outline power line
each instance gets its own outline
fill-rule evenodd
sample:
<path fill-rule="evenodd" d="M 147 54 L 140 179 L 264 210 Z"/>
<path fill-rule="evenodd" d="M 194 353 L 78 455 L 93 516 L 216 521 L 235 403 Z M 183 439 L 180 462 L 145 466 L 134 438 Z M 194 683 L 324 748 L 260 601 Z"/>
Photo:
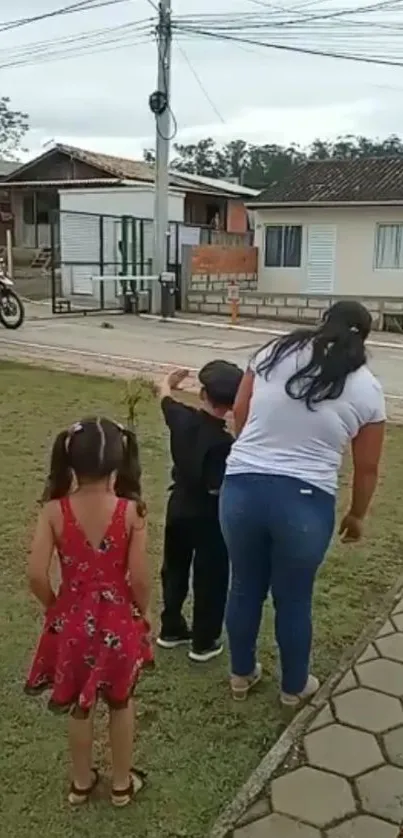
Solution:
<path fill-rule="evenodd" d="M 152 22 L 150 18 L 146 18 L 114 26 L 110 26 L 82 31 L 77 33 L 67 35 L 57 38 L 42 39 L 38 41 L 33 41 L 13 47 L 0 49 L 0 56 L 3 52 L 6 56 L 13 58 L 16 55 L 22 55 L 26 54 L 30 55 L 34 52 L 54 47 L 60 44 L 62 45 L 70 43 L 75 44 L 78 42 L 109 35 L 116 32 L 122 32 L 123 35 L 128 31 L 147 28 Z"/>
<path fill-rule="evenodd" d="M 151 40 L 154 30 L 149 19 L 145 19 L 122 25 L 80 33 L 73 36 L 65 36 L 59 39 L 51 39 L 44 41 L 34 42 L 23 47 L 18 47 L 14 50 L 0 50 L 0 61 L 3 54 L 5 59 L 0 65 L 1 69 L 26 66 L 52 62 L 66 58 L 78 57 L 82 55 L 94 54 L 103 50 L 107 45 L 115 44 L 114 49 L 119 49 Z M 124 42 L 130 37 L 129 43 Z M 133 35 L 138 37 L 133 41 Z M 142 40 L 137 40 L 140 35 Z"/>
<path fill-rule="evenodd" d="M 66 60 L 73 58 L 75 59 L 84 56 L 92 55 L 130 48 L 152 42 L 151 33 L 139 39 L 123 42 L 120 40 L 116 44 L 116 39 L 111 39 L 98 46 L 89 46 L 80 50 L 69 50 L 57 52 L 48 56 L 45 55 L 41 58 L 36 59 L 32 61 L 28 59 L 24 61 L 0 64 L 0 69 L 8 69 L 43 64 Z"/>
<path fill-rule="evenodd" d="M 333 51 L 327 51 L 319 49 L 313 49 L 264 41 L 260 41 L 250 38 L 240 37 L 221 32 L 214 32 L 195 28 L 191 29 L 182 25 L 174 24 L 175 29 L 180 29 L 183 31 L 191 31 L 203 37 L 256 46 L 282 51 L 339 59 L 368 64 L 388 66 L 396 66 L 403 67 L 403 62 L 399 61 L 393 61 L 386 58 L 377 58 L 368 56 L 346 53 L 341 53 Z"/>
<path fill-rule="evenodd" d="M 18 28 L 29 24 L 34 23 L 64 15 L 76 13 L 112 5 L 129 2 L 129 0 L 79 0 L 78 2 L 50 11 L 42 13 L 38 15 L 7 21 L 0 22 L 0 32 L 7 31 L 11 29 Z"/>
<path fill-rule="evenodd" d="M 232 14 L 228 13 L 207 14 L 203 13 L 175 16 L 175 22 L 192 25 L 200 25 L 228 30 L 262 29 L 268 26 L 281 27 L 297 25 L 319 21 L 333 20 L 338 21 L 355 14 L 366 14 L 375 12 L 393 10 L 401 7 L 403 0 L 382 0 L 373 4 L 329 11 L 319 14 L 304 14 L 303 17 L 279 20 L 275 19 L 279 11 L 283 14 L 289 14 L 293 9 L 288 10 L 281 7 L 268 5 L 259 0 L 259 6 L 264 6 L 268 11 L 257 16 L 251 13 Z M 364 21 L 347 21 L 353 24 L 360 24 Z M 274 13 L 271 9 L 278 9 Z"/>
<path fill-rule="evenodd" d="M 224 118 L 213 101 L 203 83 L 197 72 L 191 62 L 183 47 L 179 46 L 179 50 L 187 64 L 199 87 L 203 93 L 210 106 L 218 118 L 222 122 L 220 123 L 227 124 Z"/>

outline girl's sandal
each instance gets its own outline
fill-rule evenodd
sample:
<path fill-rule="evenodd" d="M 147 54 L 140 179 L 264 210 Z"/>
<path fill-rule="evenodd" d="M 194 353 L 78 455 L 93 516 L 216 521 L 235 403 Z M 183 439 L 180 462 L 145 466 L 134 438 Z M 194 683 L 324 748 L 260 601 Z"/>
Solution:
<path fill-rule="evenodd" d="M 120 790 L 116 790 L 112 789 L 111 801 L 114 806 L 118 808 L 122 808 L 130 804 L 135 796 L 144 788 L 147 773 L 139 769 L 132 768 L 130 772 L 130 784 L 126 789 Z"/>
<path fill-rule="evenodd" d="M 84 789 L 80 789 L 75 786 L 74 782 L 72 782 L 70 788 L 68 796 L 68 801 L 70 805 L 74 806 L 78 806 L 83 804 L 87 802 L 98 784 L 100 778 L 98 770 L 95 767 L 92 771 L 93 775 L 93 781 L 89 788 Z"/>

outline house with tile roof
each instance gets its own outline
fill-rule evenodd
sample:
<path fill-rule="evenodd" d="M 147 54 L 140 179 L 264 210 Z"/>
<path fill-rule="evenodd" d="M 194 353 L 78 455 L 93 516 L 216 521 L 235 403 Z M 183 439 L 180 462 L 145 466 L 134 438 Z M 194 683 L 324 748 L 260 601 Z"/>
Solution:
<path fill-rule="evenodd" d="M 106 155 L 63 144 L 56 144 L 38 157 L 17 167 L 0 179 L 9 192 L 14 223 L 14 240 L 17 247 L 36 248 L 50 245 L 50 219 L 61 207 L 61 193 L 70 212 L 75 211 L 148 218 L 152 217 L 154 182 L 154 168 L 145 162 Z M 242 235 L 248 233 L 250 227 L 244 201 L 256 198 L 258 192 L 239 185 L 172 171 L 170 175 L 170 194 L 172 198 L 172 220 L 208 228 L 216 224 L 221 231 Z"/>
<path fill-rule="evenodd" d="M 311 161 L 300 166 L 281 182 L 274 182 L 248 204 L 255 214 L 255 244 L 259 249 L 259 290 L 282 294 L 403 297 L 403 158 L 398 157 L 339 160 Z"/>

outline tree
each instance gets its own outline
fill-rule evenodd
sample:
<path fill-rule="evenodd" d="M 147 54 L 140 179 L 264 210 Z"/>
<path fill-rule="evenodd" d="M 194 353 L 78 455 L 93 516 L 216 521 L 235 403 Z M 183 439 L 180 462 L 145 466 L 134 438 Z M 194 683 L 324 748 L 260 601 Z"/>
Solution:
<path fill-rule="evenodd" d="M 0 97 L 0 156 L 7 159 L 15 159 L 19 151 L 23 150 L 21 146 L 23 139 L 29 128 L 28 114 L 18 111 L 13 111 L 10 107 L 10 97 Z"/>
<path fill-rule="evenodd" d="M 396 156 L 403 156 L 403 141 L 396 135 L 391 135 L 382 141 L 377 139 L 373 140 L 364 136 L 345 135 L 336 138 L 334 142 L 315 139 L 308 148 L 304 149 L 293 143 L 286 147 L 275 144 L 255 145 L 240 139 L 233 140 L 222 147 L 218 147 L 212 138 L 206 138 L 195 144 L 184 145 L 174 144 L 175 155 L 170 166 L 180 172 L 233 180 L 255 189 L 263 189 L 271 183 L 282 180 L 289 175 L 296 166 L 311 160 L 352 159 L 365 157 Z M 145 160 L 151 163 L 155 161 L 154 151 L 147 150 L 143 153 Z"/>

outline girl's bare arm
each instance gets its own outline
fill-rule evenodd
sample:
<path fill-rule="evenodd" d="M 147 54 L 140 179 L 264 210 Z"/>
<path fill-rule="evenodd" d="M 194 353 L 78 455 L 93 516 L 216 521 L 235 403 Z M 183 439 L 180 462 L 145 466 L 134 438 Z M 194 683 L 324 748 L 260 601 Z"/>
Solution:
<path fill-rule="evenodd" d="M 130 528 L 128 563 L 129 577 L 133 595 L 133 599 L 143 616 L 147 617 L 150 603 L 151 591 L 151 582 L 147 556 L 147 520 L 138 515 L 134 502 L 129 511 L 129 519 L 128 523 Z"/>
<path fill-rule="evenodd" d="M 32 542 L 30 554 L 28 560 L 28 578 L 31 591 L 41 604 L 46 608 L 53 604 L 55 600 L 55 594 L 51 586 L 49 577 L 52 558 L 55 546 L 54 532 L 51 524 L 49 506 L 47 504 L 40 512 Z"/>

